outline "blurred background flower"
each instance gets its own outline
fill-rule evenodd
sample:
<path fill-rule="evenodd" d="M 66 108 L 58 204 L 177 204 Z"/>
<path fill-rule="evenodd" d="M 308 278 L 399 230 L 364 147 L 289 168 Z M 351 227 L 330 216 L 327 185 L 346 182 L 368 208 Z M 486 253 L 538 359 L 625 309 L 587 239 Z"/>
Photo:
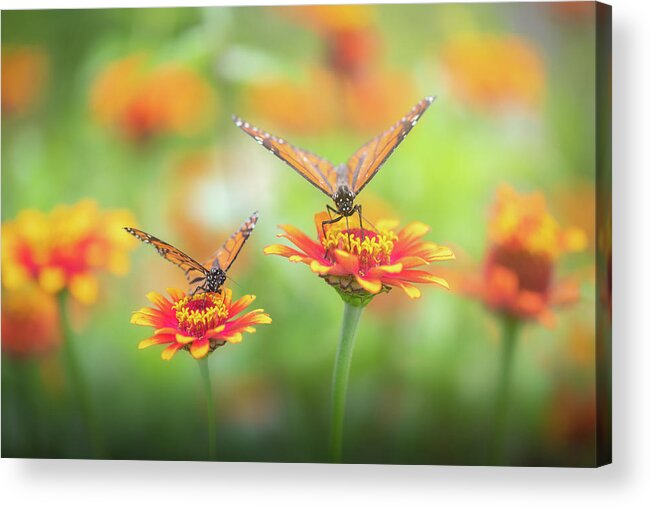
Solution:
<path fill-rule="evenodd" d="M 442 47 L 440 58 L 445 72 L 449 80 L 449 86 L 453 94 L 467 105 L 491 112 L 500 112 L 510 108 L 522 108 L 526 110 L 538 110 L 545 96 L 546 80 L 546 71 L 541 55 L 532 43 L 521 37 L 513 35 L 471 33 L 453 38 Z"/>
<path fill-rule="evenodd" d="M 49 60 L 44 50 L 37 46 L 2 45 L 2 110 L 3 116 L 19 116 L 27 113 L 34 107 L 40 98 L 47 83 L 49 67 Z"/>
<path fill-rule="evenodd" d="M 212 124 L 217 108 L 217 97 L 215 92 L 206 80 L 195 71 L 180 63 L 168 62 L 157 65 L 143 54 L 135 54 L 109 64 L 97 77 L 91 90 L 90 103 L 93 116 L 101 124 L 115 128 L 132 141 L 144 141 L 155 135 L 168 134 L 190 135 Z"/>
<path fill-rule="evenodd" d="M 550 325 L 554 319 L 550 307 L 570 302 L 578 297 L 578 287 L 570 282 L 559 282 L 555 280 L 555 263 L 562 253 L 583 250 L 586 246 L 587 238 L 584 232 L 576 228 L 562 229 L 553 217 L 547 211 L 545 199 L 541 193 L 519 194 L 510 186 L 504 184 L 498 188 L 488 227 L 489 245 L 485 255 L 482 278 L 468 283 L 467 290 L 484 301 L 488 308 L 500 314 L 516 319 L 535 319 Z"/>
<path fill-rule="evenodd" d="M 49 294 L 55 294 L 65 289 L 77 300 L 84 304 L 91 304 L 97 300 L 99 288 L 97 277 L 98 273 L 105 270 L 117 275 L 125 275 L 129 265 L 127 253 L 134 245 L 119 231 L 123 224 L 136 223 L 133 217 L 127 210 L 101 211 L 93 200 L 84 200 L 72 206 L 58 205 L 49 214 L 33 209 L 23 210 L 15 219 L 2 223 L 2 264 L 3 284 L 8 289 L 19 289 L 31 283 L 36 283 Z"/>
<path fill-rule="evenodd" d="M 55 298 L 34 285 L 26 285 L 15 290 L 3 292 L 2 317 L 2 350 L 4 354 L 17 357 L 38 357 L 55 351 L 61 344 L 62 338 L 60 330 L 59 314 Z"/>

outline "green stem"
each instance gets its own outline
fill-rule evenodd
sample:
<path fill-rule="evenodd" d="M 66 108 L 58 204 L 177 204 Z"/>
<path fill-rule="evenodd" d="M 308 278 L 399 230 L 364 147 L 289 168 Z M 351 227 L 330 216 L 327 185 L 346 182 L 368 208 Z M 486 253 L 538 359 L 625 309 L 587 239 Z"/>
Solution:
<path fill-rule="evenodd" d="M 499 377 L 497 387 L 495 406 L 494 433 L 491 450 L 491 461 L 493 465 L 502 464 L 504 460 L 506 432 L 507 428 L 511 389 L 511 380 L 516 342 L 519 330 L 519 320 L 508 317 L 504 317 L 502 323 L 502 346 Z"/>
<path fill-rule="evenodd" d="M 79 362 L 74 342 L 75 334 L 70 325 L 68 317 L 66 300 L 68 295 L 66 291 L 61 291 L 58 296 L 58 301 L 62 325 L 63 341 L 63 348 L 68 376 L 75 400 L 78 405 L 85 425 L 88 432 L 88 437 L 90 442 L 91 456 L 95 458 L 100 458 L 102 453 L 102 445 L 95 418 L 93 412 L 85 378 Z"/>
<path fill-rule="evenodd" d="M 215 460 L 216 454 L 215 421 L 215 413 L 214 406 L 208 361 L 208 357 L 197 361 L 203 382 L 206 403 L 208 434 L 208 457 L 211 461 Z"/>
<path fill-rule="evenodd" d="M 332 389 L 332 402 L 330 446 L 330 456 L 333 463 L 341 463 L 342 455 L 343 431 L 348 380 L 355 338 L 363 306 L 354 306 L 344 302 L 344 313 L 340 339 L 334 367 Z"/>

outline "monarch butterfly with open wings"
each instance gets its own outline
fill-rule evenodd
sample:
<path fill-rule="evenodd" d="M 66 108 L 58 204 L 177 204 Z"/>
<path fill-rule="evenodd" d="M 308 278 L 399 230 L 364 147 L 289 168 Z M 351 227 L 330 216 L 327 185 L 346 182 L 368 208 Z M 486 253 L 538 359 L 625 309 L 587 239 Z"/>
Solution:
<path fill-rule="evenodd" d="M 333 199 L 336 209 L 327 204 L 328 211 L 336 214 L 335 218 L 321 223 L 325 236 L 325 225 L 334 223 L 357 213 L 362 227 L 362 206 L 354 203 L 354 199 L 375 175 L 383 164 L 411 130 L 433 101 L 435 97 L 426 97 L 420 101 L 402 118 L 387 130 L 366 143 L 353 154 L 346 163 L 335 165 L 320 156 L 292 145 L 283 139 L 261 130 L 233 115 L 233 121 L 238 127 L 286 163 L 316 187 Z"/>
<path fill-rule="evenodd" d="M 226 273 L 233 263 L 257 223 L 258 215 L 257 210 L 249 217 L 235 233 L 228 238 L 222 246 L 211 255 L 207 261 L 201 264 L 177 248 L 143 231 L 128 227 L 123 228 L 129 233 L 144 242 L 153 245 L 160 255 L 183 270 L 190 285 L 197 284 L 192 291 L 193 295 L 200 290 L 204 292 L 220 292 L 222 286 L 226 280 Z"/>

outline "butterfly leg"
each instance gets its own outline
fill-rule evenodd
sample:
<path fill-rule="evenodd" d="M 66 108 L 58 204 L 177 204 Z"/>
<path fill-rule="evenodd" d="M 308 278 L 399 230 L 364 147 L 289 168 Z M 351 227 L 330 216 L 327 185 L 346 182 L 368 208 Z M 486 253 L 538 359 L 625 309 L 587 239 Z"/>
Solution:
<path fill-rule="evenodd" d="M 362 239 L 366 239 L 366 232 L 363 226 L 362 217 L 362 205 L 358 204 L 354 207 L 354 211 L 358 213 L 357 214 L 359 219 L 359 223 L 360 229 L 362 235 Z"/>
<path fill-rule="evenodd" d="M 332 221 L 332 212 L 337 213 L 337 211 L 332 208 L 329 204 L 326 204 L 326 209 L 328 213 L 330 221 L 331 219 Z"/>
<path fill-rule="evenodd" d="M 333 224 L 339 222 L 343 217 L 344 219 L 343 215 L 340 214 L 333 219 L 332 219 L 321 222 L 323 238 L 327 237 L 326 236 L 325 226 Z M 328 257 L 328 253 L 327 250 L 323 258 L 327 259 Z"/>

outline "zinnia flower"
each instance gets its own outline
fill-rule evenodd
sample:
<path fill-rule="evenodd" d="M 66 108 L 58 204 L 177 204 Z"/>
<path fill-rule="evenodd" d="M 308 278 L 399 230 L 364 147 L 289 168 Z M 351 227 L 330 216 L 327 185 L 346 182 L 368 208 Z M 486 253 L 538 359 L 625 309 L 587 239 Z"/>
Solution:
<path fill-rule="evenodd" d="M 545 90 L 545 68 L 539 52 L 530 42 L 517 36 L 487 35 L 472 34 L 451 40 L 442 48 L 441 61 L 449 79 L 452 92 L 464 102 L 484 110 L 495 111 L 511 106 L 520 106 L 526 109 L 535 109 L 541 104 Z"/>
<path fill-rule="evenodd" d="M 321 223 L 329 218 L 326 212 L 315 214 L 315 223 L 319 241 L 314 241 L 298 229 L 290 225 L 280 226 L 286 232 L 278 235 L 291 241 L 298 249 L 283 245 L 271 245 L 265 248 L 264 253 L 285 256 L 291 261 L 307 264 L 311 270 L 335 288 L 346 302 L 358 306 L 366 304 L 377 294 L 390 290 L 392 286 L 401 287 L 410 298 L 419 298 L 421 293 L 414 283 L 433 283 L 449 289 L 447 281 L 419 268 L 434 262 L 453 259 L 454 255 L 450 249 L 421 239 L 429 230 L 429 226 L 415 221 L 396 233 L 396 224 L 388 221 L 378 221 L 376 230 L 353 228 L 347 229 L 343 221 L 331 225 L 323 236 Z"/>
<path fill-rule="evenodd" d="M 577 228 L 562 229 L 547 210 L 545 200 L 541 192 L 522 196 L 507 184 L 499 187 L 489 226 L 489 245 L 485 258 L 481 279 L 469 281 L 466 286 L 469 292 L 483 300 L 489 309 L 506 316 L 524 320 L 535 319 L 547 324 L 552 323 L 551 307 L 556 304 L 568 303 L 576 299 L 578 290 L 573 282 L 555 282 L 554 274 L 558 257 L 565 252 L 582 250 L 586 245 L 587 239 L 585 233 Z"/>
<path fill-rule="evenodd" d="M 2 350 L 9 355 L 19 357 L 30 357 L 43 355 L 54 350 L 62 344 L 62 336 L 60 330 L 60 317 L 55 298 L 41 289 L 32 284 L 16 290 L 3 292 L 2 313 Z"/>
<path fill-rule="evenodd" d="M 139 348 L 145 348 L 154 345 L 167 345 L 160 356 L 165 360 L 170 360 L 179 349 L 188 350 L 194 359 L 201 359 L 226 343 L 238 343 L 242 341 L 242 334 L 255 332 L 254 325 L 271 323 L 271 318 L 261 309 L 252 310 L 243 315 L 235 317 L 253 302 L 255 296 L 247 294 L 233 303 L 231 290 L 223 287 L 221 293 L 202 293 L 191 296 L 178 289 L 168 289 L 169 298 L 152 291 L 146 296 L 156 307 L 145 307 L 131 315 L 131 324 L 155 327 L 154 335 L 140 342 Z"/>
<path fill-rule="evenodd" d="M 48 72 L 48 60 L 46 55 L 39 47 L 25 46 L 10 47 L 2 50 L 2 112 L 6 115 L 19 115 L 28 112 L 37 101 L 47 80 Z"/>
<path fill-rule="evenodd" d="M 97 272 L 105 270 L 118 275 L 126 274 L 129 264 L 127 251 L 135 246 L 121 232 L 121 226 L 135 222 L 130 212 L 123 210 L 101 211 L 93 200 L 83 200 L 73 206 L 59 205 L 49 213 L 29 209 L 21 211 L 15 219 L 2 224 L 2 280 L 6 289 L 17 289 L 34 282 L 48 293 L 55 294 L 65 289 L 81 303 L 90 304 L 96 300 L 98 292 Z"/>
<path fill-rule="evenodd" d="M 216 96 L 213 90 L 201 76 L 191 69 L 177 63 L 168 63 L 155 67 L 149 66 L 142 55 L 134 55 L 112 63 L 98 77 L 91 92 L 91 106 L 94 116 L 100 123 L 118 128 L 128 137 L 137 141 L 146 139 L 158 134 L 174 133 L 183 135 L 192 134 L 209 124 L 212 120 L 216 105 Z"/>

